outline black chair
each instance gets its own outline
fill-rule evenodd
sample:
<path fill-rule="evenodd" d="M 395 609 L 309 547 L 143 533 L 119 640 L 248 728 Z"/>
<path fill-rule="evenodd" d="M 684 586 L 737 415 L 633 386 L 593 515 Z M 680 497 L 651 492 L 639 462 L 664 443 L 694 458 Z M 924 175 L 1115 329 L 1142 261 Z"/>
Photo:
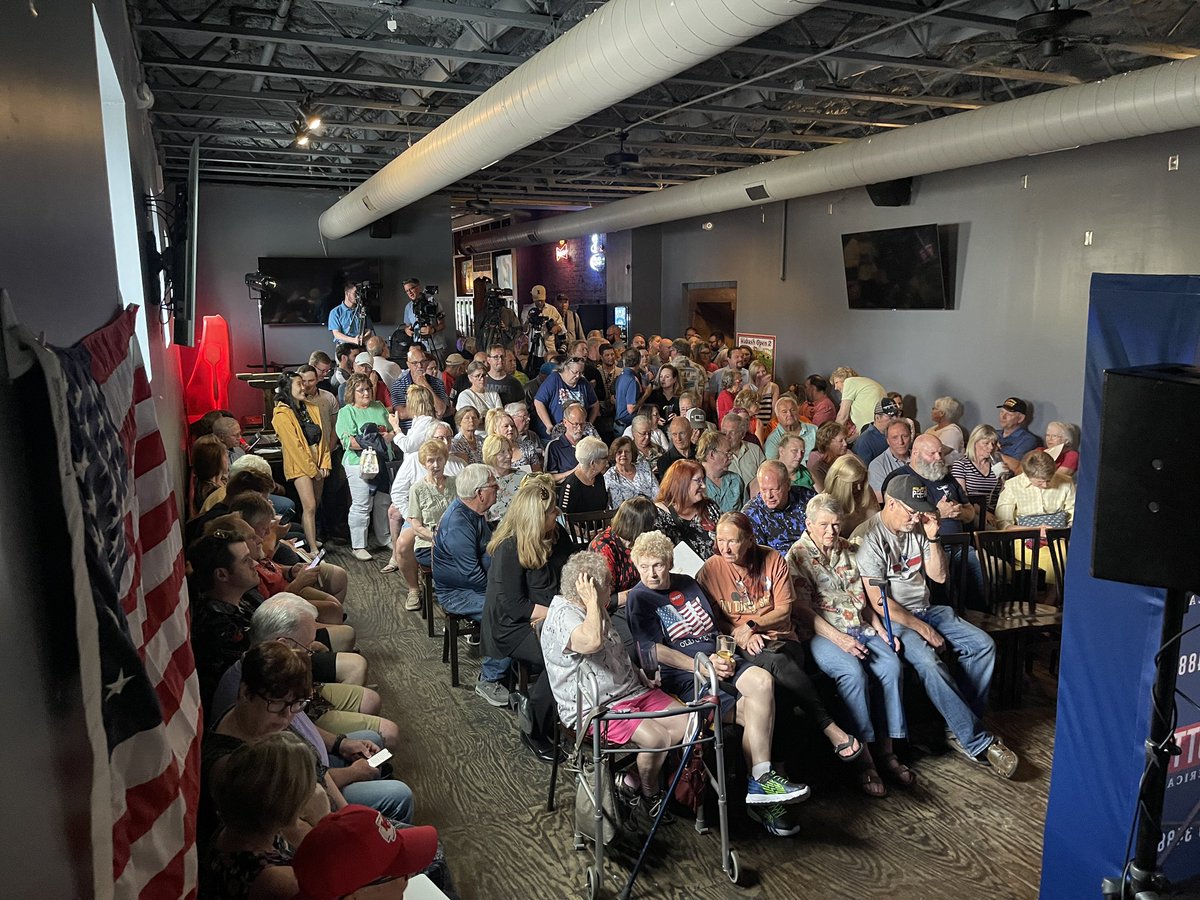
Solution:
<path fill-rule="evenodd" d="M 426 620 L 428 637 L 435 638 L 434 615 L 434 604 L 435 594 L 433 583 L 431 567 L 418 563 L 418 575 L 421 617 Z"/>
<path fill-rule="evenodd" d="M 459 668 L 458 642 L 460 637 L 479 636 L 481 625 L 469 616 L 445 612 L 444 608 L 442 611 L 445 625 L 443 632 L 443 663 L 449 663 L 451 670 L 451 681 L 452 687 L 458 687 L 460 683 Z"/>
<path fill-rule="evenodd" d="M 590 512 L 564 514 L 563 518 L 572 541 L 580 547 L 586 548 L 594 536 L 608 526 L 615 513 L 614 509 Z"/>

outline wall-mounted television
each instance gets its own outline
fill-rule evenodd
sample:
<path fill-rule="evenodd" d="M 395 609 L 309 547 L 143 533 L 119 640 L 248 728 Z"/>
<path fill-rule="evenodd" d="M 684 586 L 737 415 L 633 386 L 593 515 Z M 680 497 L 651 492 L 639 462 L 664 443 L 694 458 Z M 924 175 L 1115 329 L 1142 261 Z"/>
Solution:
<path fill-rule="evenodd" d="M 948 279 L 943 263 L 942 245 L 938 224 L 930 224 L 881 230 L 843 234 L 842 241 L 847 295 L 850 309 L 952 309 L 952 299 L 947 289 Z"/>
<path fill-rule="evenodd" d="M 376 323 L 381 322 L 382 301 L 386 291 L 395 289 L 399 285 L 389 284 L 388 272 L 383 260 L 370 258 L 326 258 L 264 257 L 258 259 L 258 271 L 276 281 L 276 288 L 265 291 L 263 299 L 263 324 L 326 324 L 331 310 L 343 301 L 342 283 L 347 276 L 356 282 L 371 284 L 370 290 L 360 290 L 360 299 L 365 298 L 368 315 Z"/>

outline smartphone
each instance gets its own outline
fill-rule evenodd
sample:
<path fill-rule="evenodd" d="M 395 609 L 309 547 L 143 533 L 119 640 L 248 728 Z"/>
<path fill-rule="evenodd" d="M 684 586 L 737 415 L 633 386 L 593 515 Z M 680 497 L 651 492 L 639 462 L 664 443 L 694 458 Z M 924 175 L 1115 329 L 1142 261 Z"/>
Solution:
<path fill-rule="evenodd" d="M 307 565 L 306 568 L 310 570 L 316 568 L 321 563 L 326 553 L 326 551 L 323 547 Z"/>
<path fill-rule="evenodd" d="M 380 751 L 367 759 L 368 765 L 374 768 L 378 768 L 383 763 L 390 759 L 392 755 L 390 751 L 385 748 L 385 749 L 378 750 Z"/>

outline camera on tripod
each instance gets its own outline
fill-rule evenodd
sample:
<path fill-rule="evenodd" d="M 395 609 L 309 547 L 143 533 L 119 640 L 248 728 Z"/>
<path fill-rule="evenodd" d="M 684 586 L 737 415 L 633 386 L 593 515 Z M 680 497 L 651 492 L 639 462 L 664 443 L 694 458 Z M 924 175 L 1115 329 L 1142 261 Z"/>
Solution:
<path fill-rule="evenodd" d="M 378 304 L 380 300 L 381 290 L 381 284 L 367 280 L 360 282 L 356 282 L 355 285 L 359 308 L 365 310 L 368 304 L 373 306 Z"/>
<path fill-rule="evenodd" d="M 416 319 L 423 324 L 433 323 L 443 315 L 440 304 L 435 298 L 439 290 L 438 285 L 426 285 L 420 296 L 413 300 L 413 312 Z"/>
<path fill-rule="evenodd" d="M 508 305 L 504 299 L 512 296 L 513 292 L 511 288 L 496 288 L 489 285 L 486 295 L 486 309 L 488 313 L 497 312 Z"/>

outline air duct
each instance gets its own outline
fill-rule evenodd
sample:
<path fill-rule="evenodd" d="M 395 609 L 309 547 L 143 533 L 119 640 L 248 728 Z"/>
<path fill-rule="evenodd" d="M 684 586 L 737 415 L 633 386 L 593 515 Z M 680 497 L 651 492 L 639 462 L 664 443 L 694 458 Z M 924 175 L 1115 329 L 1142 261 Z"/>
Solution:
<path fill-rule="evenodd" d="M 325 238 L 341 238 L 379 218 L 435 192 L 547 136 L 692 67 L 821 4 L 825 0 L 610 0 L 390 163 L 322 214 L 319 229 Z"/>
<path fill-rule="evenodd" d="M 720 212 L 761 203 L 806 196 L 1048 152 L 1200 126 L 1200 57 L 1123 74 L 1098 82 L 1062 88 L 719 175 L 591 209 L 470 236 L 461 246 L 466 253 L 493 251 L 517 245 L 545 243 L 579 235 L 617 231 Z"/>

